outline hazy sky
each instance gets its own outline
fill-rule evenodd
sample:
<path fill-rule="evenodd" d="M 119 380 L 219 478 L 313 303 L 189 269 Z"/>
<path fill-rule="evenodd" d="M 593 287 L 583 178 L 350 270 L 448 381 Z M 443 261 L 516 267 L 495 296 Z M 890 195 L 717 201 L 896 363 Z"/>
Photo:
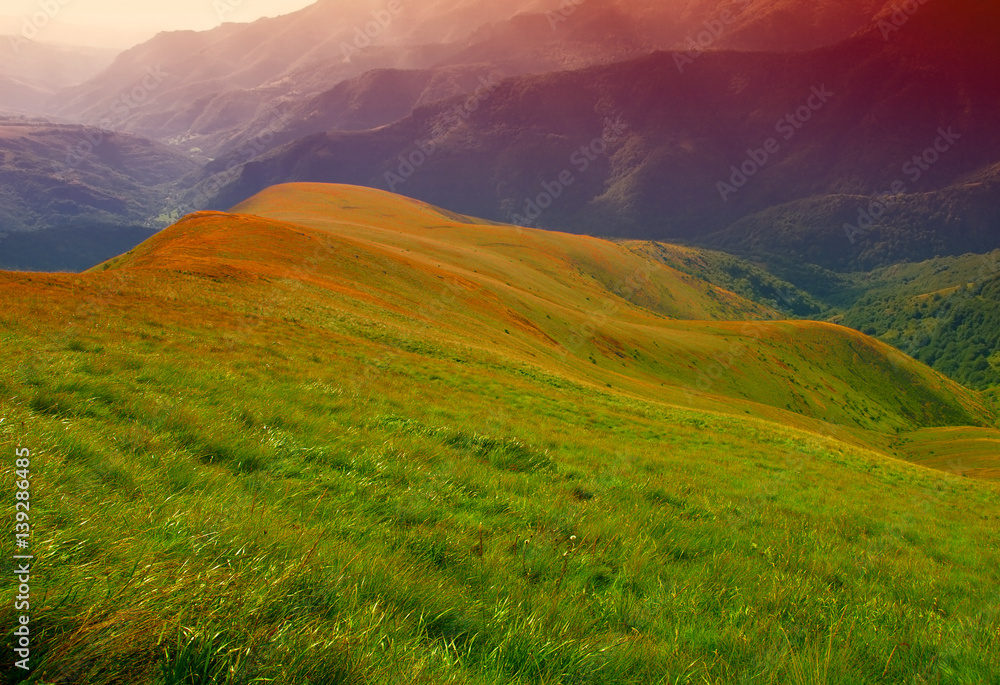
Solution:
<path fill-rule="evenodd" d="M 276 16 L 294 11 L 313 4 L 316 0 L 0 0 L 0 32 L 18 35 L 37 32 L 35 39 L 41 41 L 112 47 L 127 47 L 150 37 L 158 31 L 184 29 L 205 30 L 226 21 L 247 22 L 266 16 Z"/>

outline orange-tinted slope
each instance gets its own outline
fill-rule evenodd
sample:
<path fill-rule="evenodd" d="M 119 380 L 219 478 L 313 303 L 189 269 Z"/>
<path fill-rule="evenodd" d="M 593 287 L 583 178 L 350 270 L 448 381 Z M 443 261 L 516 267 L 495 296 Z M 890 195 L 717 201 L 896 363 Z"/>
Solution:
<path fill-rule="evenodd" d="M 603 240 L 485 223 L 456 216 L 415 201 L 369 189 L 315 184 L 293 184 L 271 188 L 236 207 L 232 214 L 214 212 L 191 215 L 127 254 L 82 276 L 7 276 L 11 288 L 24 289 L 26 300 L 58 302 L 68 290 L 107 289 L 109 283 L 127 282 L 118 302 L 162 297 L 156 317 L 198 316 L 215 324 L 238 319 L 264 302 L 280 302 L 271 312 L 278 321 L 293 321 L 319 339 L 334 333 L 369 351 L 372 345 L 455 358 L 493 358 L 607 392 L 706 410 L 758 417 L 889 449 L 894 435 L 928 427 L 994 425 L 993 414 L 982 398 L 887 346 L 851 330 L 823 323 L 770 321 L 773 312 L 643 257 L 640 253 Z"/>

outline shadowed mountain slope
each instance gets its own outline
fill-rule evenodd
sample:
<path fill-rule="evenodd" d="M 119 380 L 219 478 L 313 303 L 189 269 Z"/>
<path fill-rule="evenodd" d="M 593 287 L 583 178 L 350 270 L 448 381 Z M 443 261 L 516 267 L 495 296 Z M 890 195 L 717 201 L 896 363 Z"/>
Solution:
<path fill-rule="evenodd" d="M 893 260 L 930 258 L 943 247 L 960 252 L 996 248 L 993 173 L 1000 151 L 993 114 L 1000 106 L 993 83 L 1000 79 L 1000 53 L 988 36 L 1000 28 L 1000 8 L 978 0 L 957 5 L 931 0 L 886 39 L 878 23 L 849 41 L 801 55 L 714 53 L 686 57 L 680 53 L 662 53 L 627 63 L 504 81 L 461 117 L 454 115 L 465 99 L 424 106 L 402 121 L 369 132 L 313 134 L 268 153 L 226 176 L 212 207 L 223 208 L 267 186 L 286 181 L 343 182 L 385 188 L 470 214 L 579 233 L 647 238 L 699 240 L 745 252 L 788 246 L 795 257 L 816 260 L 831 268 L 867 268 Z M 845 230 L 882 192 L 894 195 L 891 209 L 878 224 L 846 235 Z"/>

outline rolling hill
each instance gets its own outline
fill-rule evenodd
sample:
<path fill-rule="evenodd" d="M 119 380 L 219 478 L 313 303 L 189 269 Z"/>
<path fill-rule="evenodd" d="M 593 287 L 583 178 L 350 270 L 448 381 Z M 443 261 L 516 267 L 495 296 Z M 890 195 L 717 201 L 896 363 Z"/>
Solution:
<path fill-rule="evenodd" d="M 414 218 L 413 202 L 379 191 L 306 184 L 274 187 L 233 208 L 233 212 L 324 230 L 336 224 L 340 235 L 351 234 L 368 242 L 390 240 L 393 249 L 417 251 L 424 257 L 448 254 L 452 271 L 443 280 L 489 278 L 486 284 L 534 281 L 534 286 L 505 305 L 514 319 L 529 321 L 536 337 L 550 343 L 533 354 L 556 361 L 579 341 L 575 356 L 587 357 L 599 369 L 629 364 L 622 353 L 630 351 L 634 371 L 642 370 L 645 382 L 656 381 L 689 391 L 704 383 L 703 372 L 713 353 L 724 357 L 732 335 L 752 348 L 739 353 L 739 375 L 711 382 L 713 392 L 684 393 L 689 401 L 746 400 L 845 425 L 904 430 L 943 420 L 990 424 L 989 412 L 979 400 L 970 400 L 957 385 L 932 375 L 916 381 L 919 368 L 891 349 L 842 328 L 821 323 L 757 323 L 752 333 L 737 333 L 742 325 L 732 321 L 779 318 L 776 312 L 676 270 L 650 255 L 648 242 L 617 244 L 601 240 L 502 226 L 479 225 L 435 228 L 437 240 L 429 240 L 423 228 L 438 218 L 439 210 L 425 210 Z M 831 389 L 839 372 L 826 367 L 820 372 L 828 381 L 813 388 L 811 374 L 805 370 L 778 372 L 775 368 L 785 349 L 798 357 L 790 367 L 815 363 L 816 359 L 838 358 L 846 369 L 858 361 L 908 379 L 905 383 L 871 379 L 857 389 L 864 401 L 890 407 L 894 418 L 881 413 L 876 422 L 856 413 L 857 407 L 836 405 L 836 398 L 848 398 L 859 379 L 854 370 Z M 587 318 L 566 321 L 565 305 L 554 295 L 569 285 L 580 310 L 591 308 L 590 319 L 636 320 L 618 328 L 616 334 L 577 341 L 565 334 L 589 329 Z M 378 221 L 391 226 L 388 231 L 363 220 L 354 232 L 342 214 L 356 203 L 364 213 L 377 206 Z M 610 291 L 641 307 L 638 312 L 624 311 L 605 299 Z M 387 278 L 382 287 L 399 301 L 408 288 Z M 933 404 L 949 418 L 935 418 L 920 406 L 933 394 L 938 398 Z M 480 265 L 487 256 L 490 263 L 499 262 L 497 272 L 469 268 L 459 257 Z M 671 321 L 658 323 L 669 332 L 662 341 L 647 329 L 661 316 Z M 182 260 L 190 264 L 199 244 L 210 239 L 201 236 L 187 240 L 192 247 Z M 476 242 L 473 254 L 457 252 L 447 242 Z M 174 246 L 172 233 L 166 231 L 145 246 L 148 250 L 162 241 Z M 915 388 L 912 403 L 896 388 L 896 384 Z M 442 322 L 461 316 L 460 311 L 442 310 Z M 515 270 L 527 268 L 539 275 L 514 277 Z M 673 350 L 670 360 L 660 359 L 657 348 Z M 963 399 L 954 404 L 943 398 L 957 392 Z M 797 338 L 800 349 L 787 348 L 786 341 Z M 518 238 L 512 245 L 504 244 L 512 231 Z M 416 233 L 399 229 L 397 225 L 418 227 Z M 492 325 L 498 329 L 507 321 L 502 317 Z M 877 400 L 876 387 L 889 392 Z M 714 320 L 720 323 L 676 323 Z M 580 293 L 593 299 L 580 303 Z M 653 335 L 653 347 L 644 337 Z"/>
<path fill-rule="evenodd" d="M 1000 493 L 995 484 L 996 417 L 988 401 L 874 339 L 832 324 L 774 320 L 775 312 L 666 265 L 649 243 L 628 243 L 494 224 L 365 187 L 295 184 L 270 188 L 225 212 L 194 213 L 130 251 L 83 274 L 0 273 L 0 444 L 25 459 L 17 478 L 31 480 L 33 665 L 57 682 L 270 682 L 606 682 L 891 683 L 950 677 L 985 683 L 1000 667 L 995 620 Z M 0 615 L 11 622 L 14 587 L 7 585 Z"/>

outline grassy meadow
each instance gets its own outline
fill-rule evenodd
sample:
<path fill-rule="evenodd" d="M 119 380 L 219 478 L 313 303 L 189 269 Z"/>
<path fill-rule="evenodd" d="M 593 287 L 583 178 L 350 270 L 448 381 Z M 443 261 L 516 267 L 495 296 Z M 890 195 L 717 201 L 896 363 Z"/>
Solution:
<path fill-rule="evenodd" d="M 1000 684 L 1000 517 L 995 400 L 962 387 L 879 342 L 831 324 L 780 321 L 776 312 L 667 266 L 634 246 L 478 222 L 378 191 L 337 186 L 293 185 L 271 188 L 232 211 L 189 216 L 132 251 L 84 274 L 0 273 L 0 447 L 4 489 L 15 492 L 15 448 L 31 449 L 31 672 L 11 668 L 4 648 L 4 682 L 153 685 L 342 683 L 807 685 Z M 13 580 L 0 585 L 0 622 L 9 637 L 16 621 Z M 4 577 L 12 578 L 13 559 L 0 557 Z"/>

